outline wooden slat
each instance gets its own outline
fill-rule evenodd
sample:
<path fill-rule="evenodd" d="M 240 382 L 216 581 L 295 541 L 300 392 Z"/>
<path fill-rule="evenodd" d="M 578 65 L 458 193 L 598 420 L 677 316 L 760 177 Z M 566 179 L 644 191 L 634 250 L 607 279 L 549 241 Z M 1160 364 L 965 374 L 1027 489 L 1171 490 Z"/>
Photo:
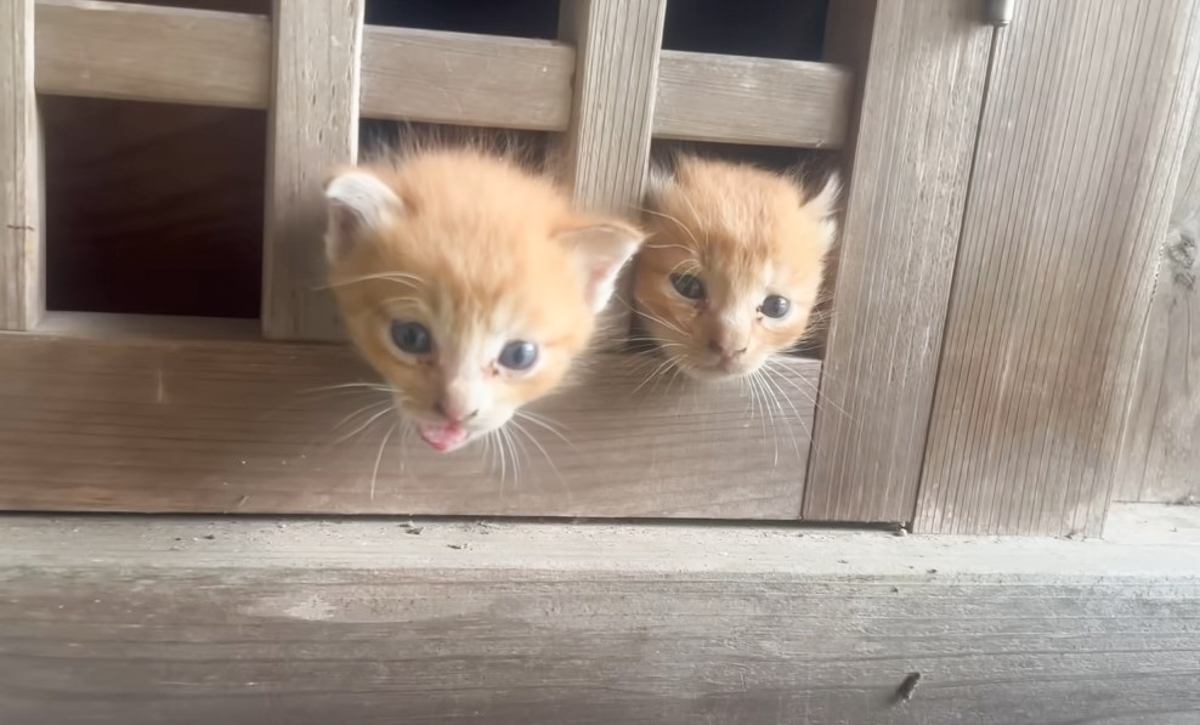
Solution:
<path fill-rule="evenodd" d="M 44 298 L 42 280 L 42 211 L 41 146 L 34 79 L 34 6 L 32 0 L 9 0 L 0 11 L 0 38 L 6 39 L 0 50 L 0 198 L 0 294 L 0 329 L 21 330 L 33 326 L 42 312 Z"/>
<path fill-rule="evenodd" d="M 1149 306 L 1154 266 L 1172 205 L 1190 113 L 1200 89 L 1200 2 L 1189 0 L 1130 3 L 1119 0 L 1021 0 L 1013 23 L 999 35 L 960 251 L 915 526 L 922 531 L 1031 534 L 1099 533 L 1109 498 L 1119 449 L 1123 409 L 1132 393 L 1132 368 Z"/>
<path fill-rule="evenodd" d="M 269 95 L 271 28 L 265 16 L 85 0 L 37 0 L 37 88 L 40 93 L 264 109 Z"/>
<path fill-rule="evenodd" d="M 952 273 L 986 73 L 991 30 L 979 22 L 978 7 L 960 0 L 887 0 L 872 13 L 837 12 L 843 27 L 831 27 L 831 36 L 844 39 L 846 59 L 867 57 L 857 137 L 853 144 L 835 295 L 804 515 L 812 520 L 905 521 L 912 515 Z"/>
<path fill-rule="evenodd" d="M 846 98 L 850 83 L 849 73 L 831 64 L 674 51 L 663 51 L 660 62 L 654 122 L 654 136 L 673 139 L 798 147 L 837 148 L 844 141 Z"/>
<path fill-rule="evenodd" d="M 1200 111 L 1195 111 L 1165 239 L 1158 252 L 1157 275 L 1154 297 L 1140 345 L 1132 397 L 1126 412 L 1114 499 L 1124 501 L 1173 501 L 1200 500 L 1200 379 L 1195 375 L 1200 369 L 1200 260 L 1197 247 L 1200 243 Z"/>
<path fill-rule="evenodd" d="M 631 214 L 640 206 L 648 161 L 666 0 L 567 0 L 561 4 L 561 36 L 576 45 L 575 95 L 572 116 L 562 147 L 564 175 L 579 202 L 587 207 Z"/>
<path fill-rule="evenodd" d="M 448 457 L 435 454 L 414 436 L 393 435 L 382 459 L 372 496 L 373 468 L 390 417 L 343 444 L 333 443 L 366 420 L 365 414 L 334 430 L 339 421 L 365 405 L 385 399 L 347 389 L 314 393 L 312 389 L 372 378 L 347 349 L 326 345 L 151 340 L 114 331 L 101 339 L 58 339 L 27 334 L 0 336 L 0 509 L 309 513 L 399 513 L 703 517 L 790 519 L 798 516 L 801 492 L 797 474 L 806 459 L 811 405 L 772 422 L 756 417 L 739 386 L 694 388 L 653 382 L 640 387 L 651 361 L 609 356 L 593 362 L 595 376 L 535 409 L 554 420 L 566 440 L 526 421 L 524 425 L 545 449 L 551 465 L 532 442 L 518 434 L 520 472 L 483 457 L 479 444 Z M 790 385 L 815 386 L 820 363 L 800 359 L 788 364 Z"/>
<path fill-rule="evenodd" d="M 1155 542 L 980 541 L 954 537 L 918 537 L 737 527 L 492 524 L 486 526 L 451 522 L 222 520 L 194 517 L 0 517 L 0 721 L 14 725 L 209 723 L 465 723 L 599 725 L 849 723 L 855 725 L 1011 725 L 1015 723 L 1103 723 L 1115 725 L 1193 725 L 1200 717 L 1200 549 L 1196 514 L 1148 532 Z M 900 686 L 913 672 L 921 675 L 907 702 Z"/>
<path fill-rule="evenodd" d="M 390 27 L 369 26 L 365 29 L 362 80 L 363 116 L 437 123 L 555 131 L 564 130 L 568 126 L 574 57 L 573 48 L 559 43 L 531 39 L 462 34 Z"/>
<path fill-rule="evenodd" d="M 275 339 L 327 340 L 342 337 L 333 296 L 324 288 L 326 264 L 323 239 L 326 223 L 321 188 L 332 167 L 356 161 L 359 118 L 361 49 L 365 0 L 276 0 L 272 10 L 275 30 L 273 98 L 270 111 L 262 321 L 265 336 Z"/>
<path fill-rule="evenodd" d="M 270 90 L 271 25 L 263 16 L 84 0 L 38 0 L 38 88 L 42 93 L 266 109 Z M 364 30 L 362 72 L 362 113 L 363 117 L 550 131 L 565 131 L 570 121 L 574 50 L 568 45 L 540 40 L 373 26 Z M 653 124 L 654 134 L 673 139 L 828 148 L 841 145 L 844 135 L 844 97 L 849 79 L 844 71 L 829 64 L 668 51 L 662 54 Z"/>

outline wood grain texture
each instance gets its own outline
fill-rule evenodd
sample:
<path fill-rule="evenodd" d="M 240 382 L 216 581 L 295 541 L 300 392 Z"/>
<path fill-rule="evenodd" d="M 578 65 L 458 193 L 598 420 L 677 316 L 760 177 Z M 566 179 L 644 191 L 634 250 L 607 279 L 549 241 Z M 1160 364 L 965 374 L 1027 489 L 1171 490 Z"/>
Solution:
<path fill-rule="evenodd" d="M 1163 244 L 1159 247 L 1154 296 L 1139 349 L 1133 392 L 1126 411 L 1114 499 L 1122 501 L 1176 501 L 1200 498 L 1200 380 L 1195 376 L 1200 369 L 1200 265 L 1196 248 L 1200 241 L 1200 111 L 1195 111 L 1176 189 L 1175 200 Z"/>
<path fill-rule="evenodd" d="M 573 48 L 549 41 L 386 27 L 368 26 L 364 34 L 362 85 L 364 116 L 424 122 L 539 130 L 561 131 L 567 128 L 570 112 L 571 82 L 574 65 Z"/>
<path fill-rule="evenodd" d="M 83 0 L 37 0 L 37 88 L 40 93 L 264 109 L 269 95 L 271 32 L 269 19 L 258 15 Z"/>
<path fill-rule="evenodd" d="M 754 58 L 664 50 L 661 57 L 653 128 L 655 136 L 669 139 L 819 148 L 837 148 L 843 143 L 846 126 L 846 112 L 850 77 L 844 69 L 824 63 Z"/>
<path fill-rule="evenodd" d="M 887 0 L 872 13 L 833 13 L 852 29 L 831 28 L 831 34 L 858 48 L 842 48 L 847 59 L 866 58 L 857 131 L 853 146 L 834 299 L 804 516 L 814 520 L 905 521 L 912 516 L 951 280 L 987 68 L 991 30 L 980 23 L 975 6 L 958 0 Z"/>
<path fill-rule="evenodd" d="M 41 146 L 34 76 L 34 6 L 32 0 L 12 0 L 0 8 L 0 38 L 6 39 L 0 50 L 0 123 L 0 268 L 0 329 L 23 330 L 35 325 L 42 311 L 44 296 L 42 281 L 42 201 Z"/>
<path fill-rule="evenodd" d="M 336 304 L 326 288 L 326 260 L 323 240 L 326 222 L 321 186 L 335 166 L 356 161 L 359 129 L 360 69 L 365 0 L 277 0 L 272 10 L 275 31 L 273 96 L 270 110 L 262 320 L 265 337 L 276 339 L 303 340 L 334 340 L 342 337 Z"/>
<path fill-rule="evenodd" d="M 1118 455 L 1124 408 L 1132 392 L 1133 367 L 1149 307 L 1153 273 L 1174 198 L 1188 122 L 1200 85 L 1200 2 L 1189 0 L 1129 3 L 1118 0 L 1025 0 L 1017 5 L 1013 24 L 999 34 L 958 262 L 915 525 L 921 531 L 1023 534 L 1099 533 L 1109 499 Z"/>
<path fill-rule="evenodd" d="M 633 215 L 641 204 L 649 154 L 666 0 L 569 0 L 561 5 L 560 16 L 563 38 L 576 45 L 574 100 L 571 120 L 561 147 L 563 174 L 579 203 L 589 208 Z"/>
<path fill-rule="evenodd" d="M 553 420 L 563 439 L 528 420 L 522 424 L 536 442 L 514 430 L 518 461 L 485 456 L 479 444 L 451 456 L 436 455 L 415 436 L 398 432 L 388 438 L 376 478 L 373 471 L 392 418 L 384 414 L 357 435 L 350 435 L 384 407 L 385 397 L 345 389 L 313 392 L 319 388 L 373 378 L 347 349 L 326 345 L 153 339 L 113 328 L 102 339 L 60 339 L 23 334 L 0 337 L 0 509 L 280 513 L 393 513 L 691 517 L 795 519 L 803 487 L 797 474 L 806 459 L 811 406 L 779 413 L 773 423 L 757 416 L 739 386 L 693 388 L 661 382 L 639 386 L 653 366 L 650 360 L 602 357 L 579 386 L 532 408 Z M 820 371 L 818 362 L 798 360 L 789 364 L 788 384 L 812 388 Z"/>
<path fill-rule="evenodd" d="M 298 521 L 29 516 L 0 518 L 0 718 L 8 725 L 195 722 L 263 723 L 560 723 L 570 725 L 703 723 L 905 725 L 1112 723 L 1122 725 L 1189 725 L 1200 719 L 1200 550 L 1193 535 L 1153 544 L 1031 540 L 988 541 L 834 532 L 674 526 L 460 524 L 445 522 Z M 897 698 L 899 686 L 912 671 L 922 674 L 909 702 Z"/>

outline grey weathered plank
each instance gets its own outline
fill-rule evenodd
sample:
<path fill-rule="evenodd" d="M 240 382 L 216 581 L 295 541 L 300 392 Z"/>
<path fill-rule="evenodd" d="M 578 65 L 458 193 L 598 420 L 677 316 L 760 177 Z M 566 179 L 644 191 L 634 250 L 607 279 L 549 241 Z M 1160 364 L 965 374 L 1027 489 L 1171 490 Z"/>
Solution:
<path fill-rule="evenodd" d="M 1175 501 L 1200 498 L 1200 379 L 1195 372 L 1200 370 L 1200 265 L 1197 246 L 1200 242 L 1200 113 L 1195 111 L 1176 189 L 1175 201 L 1157 263 L 1155 293 L 1140 345 L 1133 391 L 1126 412 L 1114 501 Z"/>
<path fill-rule="evenodd" d="M 631 214 L 640 206 L 648 163 L 666 0 L 568 0 L 561 4 L 560 35 L 576 45 L 575 90 L 571 120 L 560 150 L 563 174 L 578 201 L 587 207 Z"/>
<path fill-rule="evenodd" d="M 564 438 L 529 421 L 519 422 L 538 443 L 514 430 L 520 465 L 485 457 L 479 444 L 449 456 L 433 453 L 414 435 L 394 433 L 380 459 L 376 459 L 393 418 L 385 414 L 351 439 L 337 443 L 386 408 L 386 396 L 325 387 L 373 378 L 349 350 L 336 346 L 212 340 L 221 330 L 206 322 L 191 324 L 187 339 L 156 339 L 153 321 L 101 328 L 89 319 L 98 334 L 93 339 L 59 339 L 28 334 L 0 336 L 0 509 L 271 513 L 448 514 L 687 517 L 793 519 L 798 515 L 812 409 L 800 403 L 772 423 L 756 418 L 738 385 L 703 389 L 660 381 L 640 385 L 658 361 L 600 356 L 579 385 L 534 407 L 552 420 Z M 814 387 L 820 363 L 798 360 L 788 364 L 791 384 Z"/>
<path fill-rule="evenodd" d="M 366 27 L 364 35 L 362 80 L 363 114 L 373 118 L 392 118 L 413 121 L 556 131 L 566 129 L 569 119 L 574 50 L 566 45 L 549 41 L 373 26 Z"/>
<path fill-rule="evenodd" d="M 354 162 L 358 151 L 361 48 L 365 0 L 276 0 L 272 17 L 275 29 L 273 94 L 270 111 L 262 321 L 265 336 L 276 339 L 337 339 L 342 335 L 332 295 L 321 289 L 326 279 L 324 245 L 325 218 L 321 184 L 335 165 Z"/>
<path fill-rule="evenodd" d="M 265 109 L 269 93 L 271 66 L 271 31 L 269 19 L 256 15 L 85 0 L 37 0 L 37 86 L 40 93 Z"/>
<path fill-rule="evenodd" d="M 902 521 L 912 517 L 945 315 L 987 65 L 991 30 L 979 23 L 978 8 L 958 0 L 893 0 L 832 7 L 830 34 L 836 41 L 834 59 L 854 64 L 863 76 L 858 128 L 848 147 L 852 159 L 833 306 L 804 515 L 815 520 Z"/>
<path fill-rule="evenodd" d="M 1200 2 L 1189 0 L 1129 3 L 1118 0 L 1022 0 L 1012 24 L 999 34 L 958 262 L 915 525 L 922 531 L 996 533 L 1098 533 L 1110 495 L 1138 345 L 1150 302 L 1153 269 L 1171 208 L 1190 114 L 1200 88 Z"/>
<path fill-rule="evenodd" d="M 17 330 L 26 329 L 36 324 L 43 307 L 42 264 L 41 148 L 34 76 L 34 5 L 32 0 L 9 0 L 0 11 L 0 38 L 6 39 L 0 51 L 0 197 L 0 329 Z"/>
<path fill-rule="evenodd" d="M 708 723 L 833 723 L 919 725 L 1106 722 L 1127 725 L 1184 725 L 1200 718 L 1200 558 L 1195 510 L 1182 531 L 1152 544 L 1033 540 L 982 541 L 864 533 L 716 527 L 499 524 L 483 526 L 445 522 L 215 520 L 199 518 L 9 517 L 0 520 L 0 719 L 10 725 L 191 722 L 454 722 L 591 724 Z M 909 702 L 897 700 L 898 685 L 913 671 L 922 674 Z"/>
<path fill-rule="evenodd" d="M 843 143 L 846 129 L 847 93 L 850 86 L 850 75 L 845 69 L 830 64 L 765 58 L 753 58 L 666 50 L 661 54 L 654 119 L 654 136 L 672 139 L 835 149 Z"/>

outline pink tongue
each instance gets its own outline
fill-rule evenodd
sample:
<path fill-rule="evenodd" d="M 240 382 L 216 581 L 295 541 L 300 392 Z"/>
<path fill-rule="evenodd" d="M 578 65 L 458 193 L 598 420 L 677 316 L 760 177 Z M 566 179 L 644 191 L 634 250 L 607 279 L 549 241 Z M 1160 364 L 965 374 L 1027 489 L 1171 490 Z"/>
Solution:
<path fill-rule="evenodd" d="M 419 433 L 423 440 L 436 450 L 440 452 L 448 452 L 460 446 L 466 442 L 468 435 L 467 431 L 458 424 L 450 423 L 438 425 L 429 425 L 423 424 L 418 426 Z"/>

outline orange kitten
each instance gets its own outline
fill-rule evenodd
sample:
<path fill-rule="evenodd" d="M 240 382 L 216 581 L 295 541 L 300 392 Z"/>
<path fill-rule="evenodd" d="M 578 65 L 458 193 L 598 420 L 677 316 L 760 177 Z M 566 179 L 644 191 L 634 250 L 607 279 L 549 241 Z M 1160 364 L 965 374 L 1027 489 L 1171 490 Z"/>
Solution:
<path fill-rule="evenodd" d="M 588 217 L 573 210 L 567 196 L 553 184 L 500 157 L 469 149 L 418 150 L 387 165 L 370 165 L 339 171 L 326 186 L 330 215 L 327 246 L 331 282 L 348 331 L 357 348 L 390 385 L 399 411 L 435 450 L 450 451 L 505 424 L 521 406 L 554 391 L 590 340 L 598 312 L 608 303 L 618 273 L 645 236 L 625 222 Z"/>
<path fill-rule="evenodd" d="M 820 289 L 827 255 L 836 234 L 833 205 L 839 193 L 838 179 L 832 178 L 818 194 L 810 197 L 795 179 L 748 165 L 684 156 L 677 160 L 673 174 L 654 179 L 648 226 L 652 234 L 635 261 L 634 297 L 640 322 L 674 364 L 694 378 L 710 379 L 752 374 L 773 354 L 792 348 L 805 336 Z"/>

